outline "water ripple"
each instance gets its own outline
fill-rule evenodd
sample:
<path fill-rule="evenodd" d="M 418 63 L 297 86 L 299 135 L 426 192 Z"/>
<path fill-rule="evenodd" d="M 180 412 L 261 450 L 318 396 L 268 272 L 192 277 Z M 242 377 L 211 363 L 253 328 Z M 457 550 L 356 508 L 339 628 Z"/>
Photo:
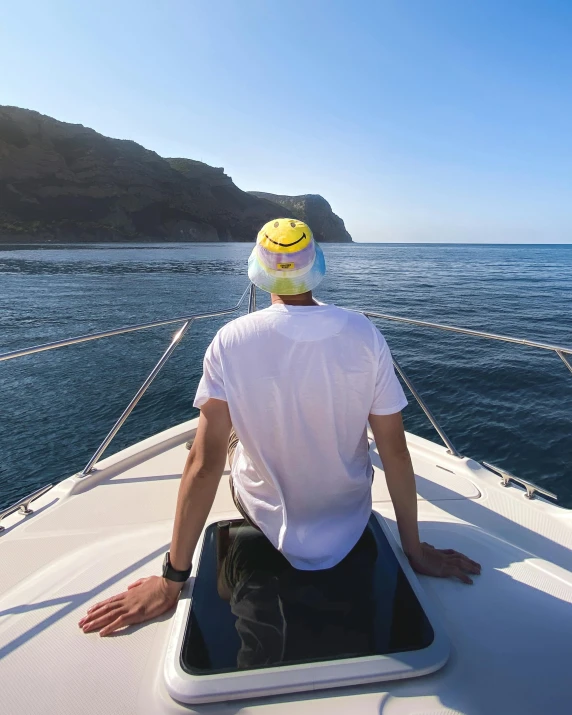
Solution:
<path fill-rule="evenodd" d="M 134 323 L 231 305 L 247 285 L 245 269 L 251 246 L 243 244 L 160 244 L 140 246 L 129 245 L 6 247 L 0 253 L 0 351 Z M 321 299 L 343 305 L 572 346 L 572 246 L 361 245 L 324 245 L 329 274 L 318 292 Z M 557 492 L 563 504 L 572 507 L 572 376 L 554 354 L 380 320 L 376 322 L 387 338 L 394 353 L 462 453 L 494 463 Z M 168 327 L 77 346 L 2 364 L 0 389 L 0 506 L 49 481 L 57 481 L 82 468 L 165 348 L 174 329 Z M 109 453 L 193 416 L 192 400 L 200 374 L 202 355 L 218 323 L 197 323 L 114 441 Z M 405 412 L 406 428 L 430 439 L 438 439 L 413 399 Z"/>

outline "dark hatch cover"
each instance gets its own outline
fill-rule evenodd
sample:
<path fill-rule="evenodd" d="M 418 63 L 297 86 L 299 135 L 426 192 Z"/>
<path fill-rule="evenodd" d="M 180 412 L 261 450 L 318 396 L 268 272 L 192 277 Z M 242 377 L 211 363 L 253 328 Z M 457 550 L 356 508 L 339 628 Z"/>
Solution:
<path fill-rule="evenodd" d="M 434 637 L 432 628 L 376 518 L 372 515 L 363 536 L 347 557 L 335 567 L 320 571 L 301 571 L 293 568 L 262 534 L 241 520 L 221 522 L 208 526 L 203 543 L 181 655 L 181 666 L 192 676 L 395 653 L 428 648 Z"/>

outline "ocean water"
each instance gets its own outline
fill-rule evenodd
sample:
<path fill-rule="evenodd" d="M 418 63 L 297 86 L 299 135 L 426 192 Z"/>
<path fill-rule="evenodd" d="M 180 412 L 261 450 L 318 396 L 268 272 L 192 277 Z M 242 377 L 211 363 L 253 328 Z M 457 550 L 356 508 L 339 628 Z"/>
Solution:
<path fill-rule="evenodd" d="M 166 244 L 23 247 L 4 246 L 0 252 L 0 352 L 108 329 L 232 306 L 247 286 L 246 261 L 251 246 L 243 244 Z M 358 244 L 324 246 L 329 274 L 316 294 L 319 299 L 346 307 L 375 309 L 381 312 L 572 346 L 572 246 L 537 246 Z M 380 320 L 376 323 L 385 335 L 393 353 L 461 453 L 502 466 L 557 493 L 561 504 L 572 509 L 572 375 L 554 353 Z M 47 483 L 56 482 L 82 469 L 168 344 L 176 328 L 169 326 L 92 342 L 0 363 L 0 507 Z M 196 415 L 192 403 L 206 346 L 224 319 L 197 322 L 116 437 L 106 455 Z M 404 414 L 407 430 L 439 442 L 438 437 L 412 397 Z M 268 298 L 259 291 L 258 308 L 268 304 Z"/>

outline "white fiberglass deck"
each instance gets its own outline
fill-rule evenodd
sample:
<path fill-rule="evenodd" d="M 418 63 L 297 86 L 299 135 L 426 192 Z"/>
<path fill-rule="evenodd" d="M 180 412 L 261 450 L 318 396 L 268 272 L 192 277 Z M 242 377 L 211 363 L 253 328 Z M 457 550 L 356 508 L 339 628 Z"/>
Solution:
<path fill-rule="evenodd" d="M 569 671 L 572 660 L 572 513 L 537 499 L 528 502 L 518 488 L 501 488 L 499 478 L 471 460 L 455 458 L 430 441 L 407 435 L 417 477 L 422 538 L 437 546 L 459 549 L 482 564 L 482 574 L 471 588 L 455 581 L 420 578 L 420 582 L 447 632 L 453 652 L 443 670 L 413 680 L 199 706 L 182 706 L 171 699 L 165 688 L 163 666 L 172 623 L 171 615 L 102 640 L 97 634 L 83 634 L 76 624 L 89 605 L 116 592 L 141 576 L 159 573 L 163 554 L 168 547 L 179 479 L 187 454 L 184 444 L 193 435 L 197 422 L 192 420 L 100 462 L 96 471 L 85 479 L 69 478 L 33 503 L 34 514 L 25 519 L 16 513 L 5 520 L 6 531 L 0 537 L 0 690 L 3 712 L 13 715 L 36 713 L 61 715 L 195 712 L 235 714 L 256 712 L 283 715 L 292 713 L 446 715 L 456 713 L 492 715 L 570 713 L 572 698 Z M 378 460 L 375 456 L 374 506 L 395 533 L 394 515 Z M 210 520 L 236 516 L 225 474 L 221 483 Z"/>

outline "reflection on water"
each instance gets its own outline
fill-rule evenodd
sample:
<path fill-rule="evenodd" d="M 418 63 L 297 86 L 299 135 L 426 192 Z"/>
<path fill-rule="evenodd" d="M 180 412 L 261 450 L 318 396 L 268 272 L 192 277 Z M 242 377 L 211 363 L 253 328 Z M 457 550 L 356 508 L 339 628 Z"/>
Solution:
<path fill-rule="evenodd" d="M 229 671 L 403 652 L 427 647 L 433 641 L 433 631 L 374 516 L 354 549 L 335 567 L 319 571 L 301 571 L 293 568 L 259 531 L 241 521 L 213 523 L 207 530 L 192 598 L 192 605 L 183 648 L 183 665 L 187 671 L 197 675 Z"/>

